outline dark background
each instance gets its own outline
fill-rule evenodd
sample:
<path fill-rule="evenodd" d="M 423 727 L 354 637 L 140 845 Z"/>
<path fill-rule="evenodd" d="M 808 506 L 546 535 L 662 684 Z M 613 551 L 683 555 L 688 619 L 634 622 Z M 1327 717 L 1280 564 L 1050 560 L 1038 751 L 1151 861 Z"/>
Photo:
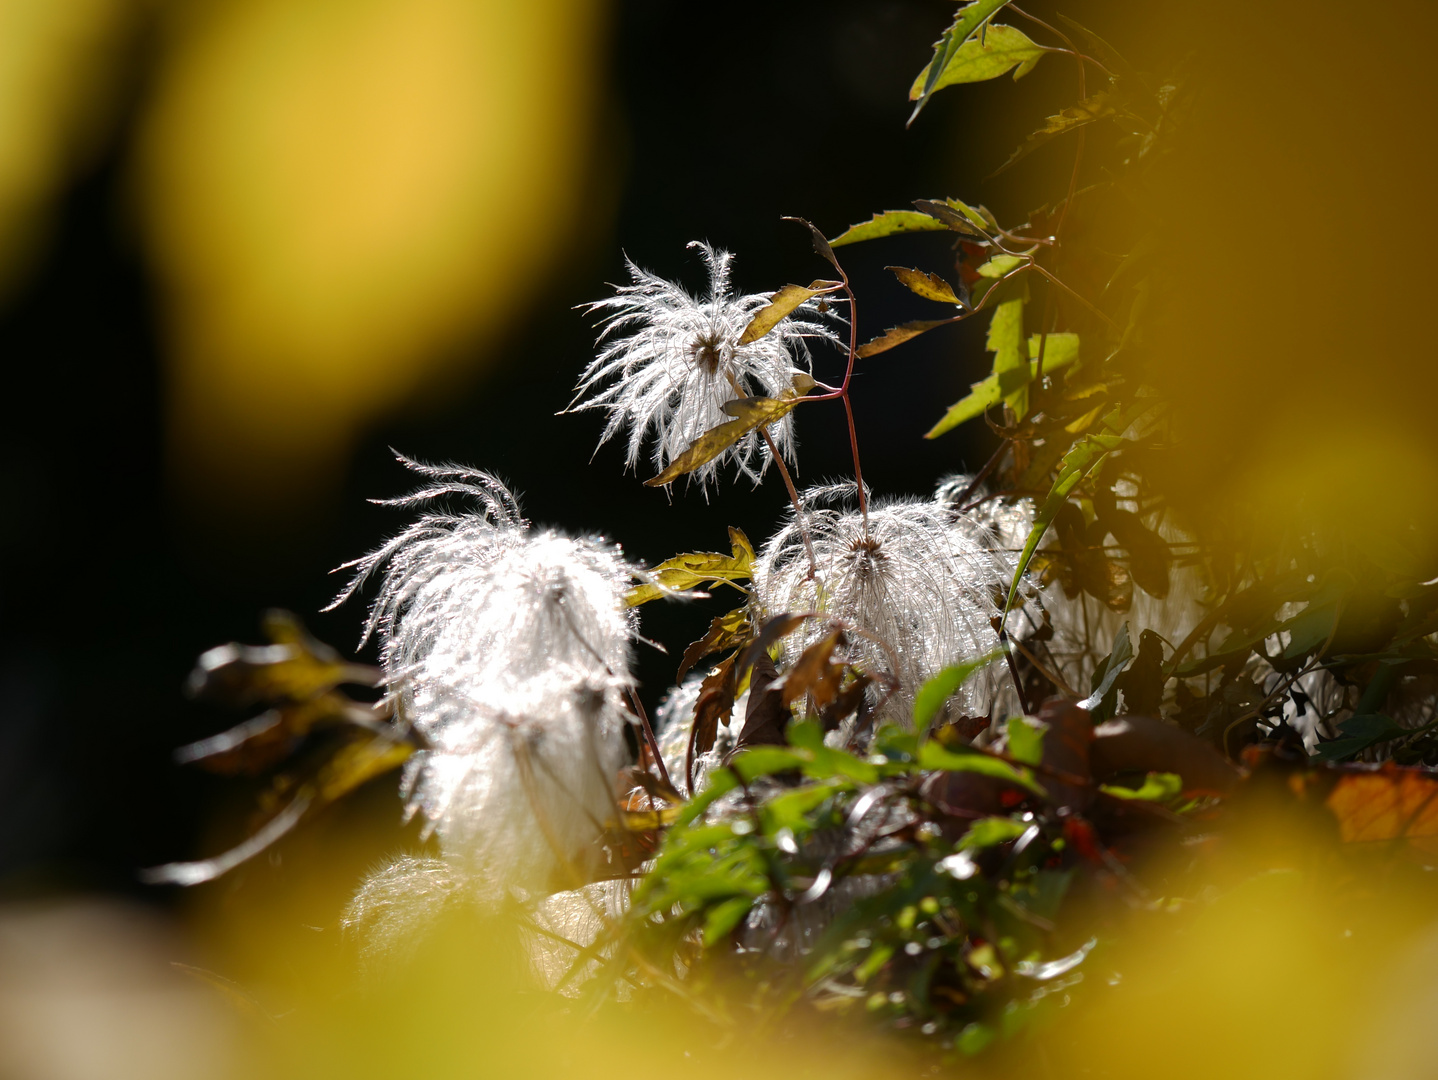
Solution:
<path fill-rule="evenodd" d="M 622 470 L 622 448 L 611 444 L 592 456 L 600 415 L 557 416 L 592 348 L 593 330 L 575 305 L 601 297 L 623 276 L 622 256 L 700 289 L 703 268 L 684 243 L 700 237 L 737 253 L 737 284 L 751 292 L 826 274 L 801 230 L 779 217 L 802 214 L 831 236 L 876 211 L 950 193 L 985 202 L 1005 220 L 1018 220 L 1050 190 L 1051 168 L 1067 169 L 1066 151 L 1040 152 L 1028 171 L 985 182 L 1025 130 L 1075 98 L 1071 64 L 1049 61 L 1017 86 L 1007 79 L 942 93 L 908 132 L 906 92 L 954 7 L 928 2 L 688 5 L 632 0 L 614 9 L 610 32 L 609 149 L 620 191 L 615 214 L 558 266 L 542 297 L 516 318 L 483 377 L 408 411 L 365 437 L 341 485 L 285 521 L 216 520 L 169 490 L 163 465 L 162 354 L 155 293 L 126 204 L 128 137 L 146 89 L 145 39 L 105 154 L 67 190 L 46 249 L 0 313 L 8 408 L 0 434 L 0 558 L 0 896 L 95 888 L 164 900 L 172 894 L 138 885 L 135 868 L 209 853 L 239 837 L 253 788 L 171 764 L 171 749 L 237 720 L 186 702 L 181 685 L 197 654 L 220 641 L 258 641 L 258 614 L 271 605 L 298 611 L 319 637 L 347 651 L 358 641 L 362 604 L 320 615 L 340 582 L 327 572 L 396 531 L 404 518 L 364 500 L 401 493 L 411 482 L 386 448 L 424 459 L 473 463 L 511 481 L 535 522 L 606 534 L 648 563 L 684 550 L 723 549 L 729 523 L 762 543 L 786 501 L 776 475 L 759 490 L 727 484 L 709 499 L 677 486 L 672 502 Z M 991 444 L 981 429 L 926 443 L 921 433 L 988 368 L 979 324 L 947 329 L 862 364 L 853 387 L 866 478 L 877 493 L 926 493 L 943 473 L 981 464 Z M 906 293 L 883 268 L 887 264 L 944 266 L 948 240 L 933 234 L 840 250 L 858 290 L 861 341 L 904 319 L 936 317 L 933 306 Z M 644 633 L 670 644 L 669 658 L 641 648 L 638 674 L 651 707 L 665 692 L 681 647 L 702 632 L 711 609 L 655 604 L 645 609 Z M 847 475 L 851 467 L 840 406 L 806 408 L 800 418 L 800 483 Z M 399 824 L 392 779 L 361 793 L 375 822 Z M 819 376 L 837 377 L 839 356 L 818 357 Z M 413 841 L 392 830 L 375 841 L 377 850 Z"/>

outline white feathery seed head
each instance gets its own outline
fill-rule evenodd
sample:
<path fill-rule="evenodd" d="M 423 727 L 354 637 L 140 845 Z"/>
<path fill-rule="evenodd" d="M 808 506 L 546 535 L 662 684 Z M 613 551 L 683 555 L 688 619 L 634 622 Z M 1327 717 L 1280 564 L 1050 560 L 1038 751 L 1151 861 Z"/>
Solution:
<path fill-rule="evenodd" d="M 382 575 L 366 631 L 379 634 L 386 683 L 400 713 L 429 744 L 407 765 L 406 786 L 410 812 L 420 811 L 438 836 L 446 858 L 469 873 L 482 891 L 498 898 L 508 885 L 541 892 L 587 868 L 602 829 L 614 816 L 614 777 L 624 758 L 623 730 L 635 617 L 622 604 L 633 569 L 610 543 L 530 529 L 511 493 L 492 476 L 452 466 L 434 467 L 400 460 L 432 481 L 429 486 L 392 504 L 413 507 L 447 495 L 474 498 L 482 512 L 431 511 L 379 550 L 351 564 L 358 572 L 338 604 L 372 575 Z"/>
<path fill-rule="evenodd" d="M 710 275 L 708 295 L 697 299 L 680 286 L 627 262 L 632 283 L 617 287 L 613 297 L 590 304 L 586 310 L 602 314 L 601 351 L 583 372 L 571 409 L 604 409 L 609 415 L 599 444 L 628 428 L 626 467 L 635 468 L 646 440 L 653 439 L 652 462 L 660 471 L 708 430 L 732 418 L 722 410 L 727 401 L 754 395 L 777 397 L 794 389 L 796 376 L 807 375 L 810 368 L 809 340 L 838 341 L 832 327 L 839 319 L 822 315 L 812 300 L 800 306 L 763 337 L 745 346 L 738 343 L 744 329 L 773 294 L 735 294 L 730 279 L 731 254 L 697 241 L 688 245 L 701 251 Z M 691 474 L 704 490 L 727 460 L 757 485 L 771 457 L 758 432 L 749 432 L 726 451 Z M 792 462 L 796 443 L 792 413 L 768 428 L 779 452 Z"/>
<path fill-rule="evenodd" d="M 909 724 L 917 689 L 944 667 L 983 655 L 998 645 L 990 620 L 1002 607 L 996 599 L 1007 583 L 1012 563 L 993 543 L 987 530 L 967 523 L 936 500 L 898 499 L 869 504 L 867 528 L 860 512 L 845 505 L 858 493 L 853 483 L 811 489 L 803 494 L 803 522 L 792 516 L 765 545 L 754 567 L 753 600 L 760 620 L 786 612 L 817 611 L 850 625 L 850 658 L 874 675 L 898 684 L 877 719 Z M 971 678 L 950 707 L 974 715 L 987 713 L 1001 684 L 1001 673 L 992 666 Z M 826 622 L 814 618 L 792 636 L 783 647 L 788 658 L 829 631 Z M 812 574 L 802 527 L 807 527 L 818 568 Z"/>

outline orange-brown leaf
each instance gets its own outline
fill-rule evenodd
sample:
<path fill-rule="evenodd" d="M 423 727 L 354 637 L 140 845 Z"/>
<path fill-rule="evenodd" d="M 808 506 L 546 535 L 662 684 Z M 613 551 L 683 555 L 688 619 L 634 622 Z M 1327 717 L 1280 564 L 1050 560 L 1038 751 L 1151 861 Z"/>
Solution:
<path fill-rule="evenodd" d="M 1438 775 L 1425 770 L 1404 767 L 1388 762 L 1376 770 L 1345 772 L 1330 792 L 1326 804 L 1338 821 L 1342 841 L 1354 843 L 1405 840 L 1426 854 L 1438 854 Z"/>
<path fill-rule="evenodd" d="M 856 355 L 860 358 L 866 358 L 887 351 L 932 329 L 951 323 L 954 319 L 915 321 L 904 323 L 889 329 L 882 335 L 857 348 Z"/>

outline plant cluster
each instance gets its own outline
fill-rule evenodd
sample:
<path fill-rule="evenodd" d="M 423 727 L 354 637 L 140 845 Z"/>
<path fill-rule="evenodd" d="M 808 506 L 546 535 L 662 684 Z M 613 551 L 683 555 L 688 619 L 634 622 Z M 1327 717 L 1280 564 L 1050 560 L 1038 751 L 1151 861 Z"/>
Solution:
<path fill-rule="evenodd" d="M 1025 139 L 1003 170 L 1050 142 L 1070 145 L 1073 160 L 1051 202 L 1006 225 L 983 206 L 946 196 L 879 213 L 831 238 L 799 221 L 835 276 L 754 296 L 733 291 L 728 253 L 700 245 L 712 280 L 703 298 L 631 264 L 631 283 L 589 309 L 605 317 L 598 354 L 581 375 L 573 408 L 605 411 L 604 439 L 626 434 L 629 467 L 649 451 L 656 487 L 692 480 L 708 495 L 726 467 L 758 484 L 772 464 L 790 495 L 788 516 L 759 548 L 734 528 L 729 552 L 686 552 L 649 569 L 630 565 L 610 542 L 531 530 L 507 490 L 485 474 L 413 464 L 431 484 L 400 505 L 472 496 L 481 512 L 434 511 L 355 568 L 384 575 L 368 626 L 381 640 L 382 671 L 349 667 L 284 623 L 268 651 L 228 647 L 202 657 L 198 688 L 274 705 L 263 717 L 184 753 L 225 767 L 267 769 L 294 745 L 324 746 L 319 765 L 284 773 L 257 839 L 222 859 L 160 869 L 160 879 L 194 881 L 222 872 L 376 771 L 408 760 L 407 798 L 436 828 L 441 860 L 407 862 L 362 891 L 351 922 L 363 932 L 371 910 L 458 896 L 526 912 L 559 991 L 606 997 L 620 987 L 678 994 L 721 1023 L 741 1009 L 777 1025 L 795 1009 L 864 1014 L 964 1054 L 1016 1033 L 1093 986 L 1091 960 L 1130 915 L 1175 920 L 1203 886 L 1204 862 L 1173 863 L 1201 835 L 1223 835 L 1247 800 L 1267 791 L 1328 817 L 1340 842 L 1390 841 L 1426 859 L 1438 822 L 1429 807 L 1438 782 L 1417 766 L 1438 760 L 1433 684 L 1438 593 L 1426 555 L 1396 541 L 1358 546 L 1300 523 L 1277 545 L 1245 535 L 1242 521 L 1187 520 L 1167 481 L 1185 442 L 1153 374 L 1161 360 L 1151 328 L 1164 312 L 1163 227 L 1130 210 L 1177 154 L 1196 89 L 1181 71 L 1153 77 L 1074 21 L 1050 26 L 1003 0 L 965 4 L 911 89 L 915 118 L 942 88 L 1028 72 L 1050 57 L 1074 64 L 1079 97 Z M 871 497 L 850 399 L 855 365 L 973 316 L 987 319 L 992 371 L 931 425 L 927 438 L 982 420 L 999 438 L 990 460 L 926 496 Z M 657 726 L 643 713 L 627 669 L 642 606 L 713 587 L 736 588 L 744 600 L 686 648 Z M 898 282 L 945 313 L 861 340 L 855 296 L 839 254 L 848 245 L 919 231 L 934 235 L 936 268 L 891 267 Z M 825 401 L 847 410 L 853 482 L 801 492 L 790 475 L 801 410 Z M 569 936 L 543 915 L 556 890 L 587 897 L 592 909 Z M 843 378 L 819 381 L 810 349 L 843 348 Z M 335 692 L 344 680 L 383 685 L 387 696 L 371 708 Z M 601 879 L 633 884 L 615 901 L 592 891 Z"/>

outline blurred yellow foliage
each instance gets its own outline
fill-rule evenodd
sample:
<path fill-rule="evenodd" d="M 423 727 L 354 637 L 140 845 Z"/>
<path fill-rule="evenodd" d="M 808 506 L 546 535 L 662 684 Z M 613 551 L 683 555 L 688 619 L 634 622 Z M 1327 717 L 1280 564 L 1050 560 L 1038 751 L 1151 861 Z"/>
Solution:
<path fill-rule="evenodd" d="M 142 203 L 172 329 L 171 456 L 183 482 L 226 499 L 299 495 L 338 463 L 365 422 L 410 397 L 466 351 L 531 296 L 580 211 L 597 87 L 599 6 L 591 0 L 220 0 L 173 8 L 169 49 L 142 139 L 139 174 Z"/>
<path fill-rule="evenodd" d="M 107 114 L 108 97 L 122 44 L 137 5 L 121 0 L 0 0 L 0 292 L 12 281 L 40 236 L 47 202 L 54 189 L 81 160 L 94 141 Z"/>

